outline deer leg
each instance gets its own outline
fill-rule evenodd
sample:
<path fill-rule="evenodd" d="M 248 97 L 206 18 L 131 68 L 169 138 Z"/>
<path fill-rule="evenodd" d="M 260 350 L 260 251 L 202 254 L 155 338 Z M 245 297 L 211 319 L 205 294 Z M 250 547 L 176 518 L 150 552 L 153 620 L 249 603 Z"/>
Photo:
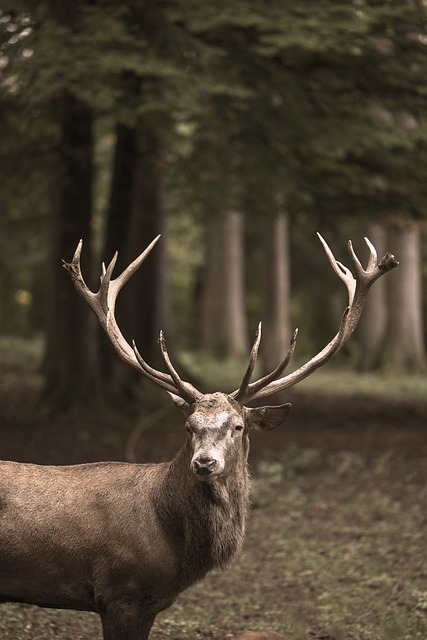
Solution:
<path fill-rule="evenodd" d="M 156 615 L 144 616 L 142 607 L 136 603 L 122 602 L 115 602 L 110 604 L 100 613 L 102 624 L 104 640 L 147 640 L 153 623 L 155 619 Z"/>

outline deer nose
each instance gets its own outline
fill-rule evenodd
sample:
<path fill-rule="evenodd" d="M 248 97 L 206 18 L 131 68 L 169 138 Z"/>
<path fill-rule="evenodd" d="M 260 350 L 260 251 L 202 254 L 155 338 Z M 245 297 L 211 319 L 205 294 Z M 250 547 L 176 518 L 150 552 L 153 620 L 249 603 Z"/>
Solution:
<path fill-rule="evenodd" d="M 193 460 L 193 469 L 194 473 L 200 476 L 208 476 L 214 473 L 216 469 L 217 465 L 217 460 L 210 458 L 205 457 L 201 458 L 197 458 Z"/>

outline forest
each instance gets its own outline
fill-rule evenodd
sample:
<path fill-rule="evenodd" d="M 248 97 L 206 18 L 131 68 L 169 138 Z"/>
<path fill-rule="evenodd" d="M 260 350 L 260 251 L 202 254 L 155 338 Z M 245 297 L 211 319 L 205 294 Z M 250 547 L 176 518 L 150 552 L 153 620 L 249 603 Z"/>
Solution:
<path fill-rule="evenodd" d="M 2 0 L 0 18 L 0 459 L 47 465 L 67 465 L 97 461 L 156 462 L 170 460 L 183 444 L 183 420 L 164 394 L 120 361 L 86 302 L 78 296 L 65 269 L 82 239 L 81 266 L 87 286 L 97 292 L 103 270 L 118 252 L 114 278 L 160 234 L 159 242 L 119 295 L 115 314 L 122 333 L 152 366 L 164 372 L 158 333 L 163 330 L 174 365 L 183 378 L 202 391 L 230 391 L 240 383 L 260 321 L 262 338 L 254 379 L 276 369 L 299 328 L 291 372 L 323 349 L 337 332 L 347 303 L 345 287 L 330 264 L 316 232 L 322 234 L 338 261 L 354 271 L 349 239 L 363 266 L 370 264 L 367 237 L 381 258 L 389 251 L 400 265 L 374 283 L 355 333 L 327 366 L 282 396 L 294 406 L 286 425 L 269 433 L 251 434 L 250 456 L 252 512 L 242 556 L 226 573 L 216 572 L 188 591 L 156 619 L 150 639 L 244 640 L 246 631 L 265 633 L 257 639 L 310 640 L 424 640 L 427 636 L 426 558 L 427 442 L 425 435 L 427 408 L 427 3 L 423 0 L 215 0 Z M 99 640 L 102 629 L 96 614 L 1 603 L 0 635 L 3 640 Z"/>
<path fill-rule="evenodd" d="M 193 359 L 219 358 L 225 361 L 246 357 L 258 321 L 263 320 L 262 368 L 269 371 L 286 349 L 295 326 L 300 328 L 297 358 L 315 352 L 332 337 L 344 305 L 341 288 L 335 281 L 314 232 L 321 231 L 340 260 L 348 264 L 347 241 L 351 237 L 362 262 L 365 258 L 363 236 L 370 238 L 381 257 L 387 249 L 402 263 L 387 283 L 378 283 L 352 346 L 344 353 L 348 365 L 360 370 L 380 369 L 405 374 L 425 371 L 425 281 L 427 128 L 426 10 L 422 2 L 309 1 L 304 3 L 264 2 L 113 2 L 4 2 L 0 14 L 1 119 L 0 180 L 1 197 L 0 334 L 37 338 L 40 344 L 44 402 L 56 410 L 129 392 L 129 375 L 120 370 L 61 268 L 61 260 L 70 261 L 80 237 L 84 240 L 83 272 L 94 289 L 102 266 L 117 250 L 119 272 L 160 232 L 163 240 L 120 298 L 117 311 L 123 332 L 135 341 L 149 362 L 158 362 L 157 338 L 160 327 L 189 370 Z"/>

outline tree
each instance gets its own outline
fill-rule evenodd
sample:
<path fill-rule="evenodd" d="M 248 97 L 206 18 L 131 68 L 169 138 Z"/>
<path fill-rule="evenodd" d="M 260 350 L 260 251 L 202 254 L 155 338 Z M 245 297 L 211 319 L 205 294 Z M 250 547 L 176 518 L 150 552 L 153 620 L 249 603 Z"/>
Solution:
<path fill-rule="evenodd" d="M 358 365 L 361 370 L 370 370 L 378 368 L 381 350 L 383 345 L 386 332 L 389 309 L 387 291 L 387 282 L 381 278 L 375 285 L 374 293 L 368 297 L 356 334 L 360 350 Z M 374 245 L 380 257 L 384 255 L 386 251 L 387 241 L 385 227 L 377 223 L 373 223 L 368 226 L 366 234 L 368 238 Z"/>
<path fill-rule="evenodd" d="M 390 278 L 388 295 L 390 308 L 387 339 L 382 359 L 382 366 L 388 371 L 407 373 L 424 371 L 426 367 L 426 361 L 422 319 L 421 250 L 421 237 L 419 225 L 408 224 L 394 230 L 390 238 L 395 254 L 399 257 L 400 265 L 395 276 Z"/>
<path fill-rule="evenodd" d="M 290 338 L 290 282 L 289 259 L 290 248 L 289 235 L 289 219 L 282 196 L 278 195 L 276 199 L 278 211 L 276 216 L 270 215 L 266 216 L 264 255 L 263 302 L 263 338 L 261 354 L 264 373 L 268 373 L 276 367 L 281 358 L 281 354 L 286 353 Z"/>
<path fill-rule="evenodd" d="M 107 262 L 118 248 L 120 268 L 130 261 L 155 234 L 168 228 L 167 213 L 185 209 L 195 213 L 195 226 L 207 222 L 205 309 L 203 317 L 204 343 L 223 353 L 246 351 L 246 308 L 257 322 L 259 306 L 266 310 L 263 345 L 269 353 L 287 348 L 289 304 L 275 307 L 277 300 L 285 300 L 289 253 L 275 197 L 279 193 L 285 202 L 295 263 L 291 287 L 299 293 L 292 310 L 306 320 L 300 303 L 313 280 L 315 294 L 323 287 L 322 273 L 307 244 L 307 233 L 314 235 L 315 221 L 341 239 L 341 232 L 368 223 L 414 225 L 426 220 L 427 191 L 423 173 L 427 158 L 426 116 L 425 10 L 419 3 L 318 1 L 294 4 L 252 2 L 210 4 L 193 0 L 121 4 L 113 0 L 54 3 L 25 3 L 10 9 L 13 37 L 3 26 L 0 43 L 5 69 L 1 102 L 7 113 L 2 150 L 14 171 L 2 165 L 4 202 L 23 221 L 33 212 L 24 197 L 11 198 L 12 172 L 17 185 L 31 185 L 41 222 L 39 236 L 45 235 L 47 215 L 46 196 L 50 176 L 57 177 L 56 211 L 67 187 L 52 169 L 66 158 L 63 114 L 56 107 L 67 96 L 96 123 L 95 134 L 111 139 L 116 147 L 109 202 L 99 229 L 92 224 L 93 242 L 86 241 L 84 255 L 91 254 L 91 243 Z M 117 310 L 127 336 L 135 339 L 149 361 L 157 356 L 155 337 L 161 325 L 173 341 L 166 244 L 163 240 L 133 283 L 122 293 Z M 277 283 L 262 305 L 254 300 L 261 290 L 266 294 L 270 287 L 253 283 L 251 269 L 260 268 L 262 251 L 243 251 L 249 235 L 257 240 L 269 226 L 279 231 L 270 235 L 267 284 Z M 322 319 L 307 338 L 317 342 L 326 337 L 329 305 L 322 304 Z M 117 388 L 117 369 L 104 354 L 102 364 L 108 368 L 106 389 Z M 83 180 L 87 201 L 82 210 L 87 216 L 100 209 Z M 249 304 L 245 304 L 243 291 L 244 271 L 249 275 Z M 87 222 L 81 221 L 78 236 L 89 233 Z M 269 316 L 281 336 L 266 328 Z M 83 347 L 82 357 L 92 358 L 92 348 Z M 62 342 L 51 335 L 52 348 Z M 52 385 L 62 379 L 51 372 Z M 82 339 L 69 331 L 70 339 Z"/>
<path fill-rule="evenodd" d="M 202 345 L 211 349 L 218 355 L 225 355 L 241 357 L 247 354 L 247 334 L 244 298 L 243 247 L 243 220 L 241 212 L 226 209 L 212 215 L 206 226 L 206 239 L 207 249 L 205 273 L 201 304 L 201 331 Z"/>
<path fill-rule="evenodd" d="M 134 169 L 135 175 L 132 216 L 129 227 L 128 252 L 134 257 L 140 252 L 141 246 L 146 244 L 159 234 L 162 234 L 162 241 L 145 265 L 133 289 L 129 286 L 129 293 L 132 301 L 129 310 L 129 315 L 133 322 L 134 336 L 140 350 L 152 362 L 156 362 L 160 355 L 157 342 L 160 327 L 170 338 L 172 333 L 172 322 L 169 301 L 169 273 L 167 255 L 168 232 L 164 177 L 164 151 L 158 135 L 142 122 L 138 125 L 138 158 Z"/>
<path fill-rule="evenodd" d="M 0 91 L 0 135 L 2 142 L 0 149 L 0 175 L 1 197 L 0 234 L 0 294 L 1 298 L 0 331 L 7 334 L 21 331 L 27 335 L 43 330 L 45 318 L 44 255 L 40 245 L 45 239 L 43 231 L 48 215 L 46 192 L 50 183 L 51 167 L 52 129 L 48 124 L 45 113 L 31 108 L 22 94 L 19 69 L 26 59 L 26 43 L 32 28 L 32 21 L 26 13 L 0 11 L 0 66 L 1 70 Z M 18 63 L 10 68 L 15 48 L 20 52 Z"/>
<path fill-rule="evenodd" d="M 60 268 L 62 257 L 71 260 L 80 237 L 84 237 L 89 248 L 91 239 L 90 218 L 92 203 L 92 182 L 93 178 L 92 161 L 92 113 L 86 106 L 71 95 L 64 94 L 57 106 L 61 114 L 61 126 L 62 134 L 59 144 L 58 156 L 59 163 L 53 186 L 53 209 L 51 249 L 48 267 L 50 273 L 49 288 L 48 342 L 43 368 L 45 379 L 43 399 L 50 407 L 64 409 L 87 402 L 97 392 L 97 381 L 94 342 L 94 332 L 91 328 L 91 318 L 81 301 L 76 300 L 75 293 Z M 90 273 L 90 251 L 85 252 L 84 271 Z"/>
<path fill-rule="evenodd" d="M 164 228 L 163 155 L 159 132 L 170 119 L 169 101 L 177 78 L 182 76 L 181 65 L 171 59 L 170 34 L 176 30 L 166 11 L 154 1 L 142 8 L 139 3 L 131 4 L 123 11 L 121 4 L 107 1 L 97 8 L 90 1 L 77 3 L 63 3 L 60 7 L 48 2 L 31 5 L 31 22 L 37 27 L 29 33 L 30 61 L 24 64 L 20 50 L 16 44 L 9 74 L 19 72 L 19 93 L 33 108 L 37 105 L 50 110 L 58 168 L 53 201 L 51 248 L 52 263 L 48 267 L 51 311 L 47 331 L 47 348 L 44 367 L 46 378 L 45 399 L 57 406 L 68 407 L 71 393 L 80 401 L 94 396 L 94 386 L 99 393 L 102 388 L 96 381 L 95 370 L 96 347 L 85 317 L 71 311 L 78 302 L 64 293 L 55 269 L 60 265 L 59 258 L 71 256 L 80 236 L 85 238 L 87 267 L 90 271 L 93 170 L 92 119 L 108 113 L 117 126 L 117 151 L 106 241 L 109 253 L 116 232 L 120 231 L 121 253 L 125 259 L 141 250 L 148 237 Z M 134 320 L 130 328 L 137 326 L 137 331 L 131 331 L 141 347 L 156 344 L 153 338 L 155 314 L 167 315 L 165 249 L 157 253 L 156 268 L 144 277 L 140 298 L 143 302 L 143 314 L 135 305 L 131 287 L 124 308 Z M 159 82 L 166 78 L 167 96 L 158 91 Z M 119 207 L 123 202 L 126 209 L 120 211 L 123 218 L 119 221 Z M 126 186 L 130 188 L 128 197 L 121 192 Z M 141 316 L 144 320 L 143 326 L 135 320 Z M 60 352 L 65 341 L 67 352 Z M 97 45 L 104 54 L 99 55 Z"/>
<path fill-rule="evenodd" d="M 118 251 L 117 273 L 121 272 L 141 251 L 143 247 L 157 235 L 162 234 L 163 238 L 134 280 L 129 283 L 121 295 L 117 310 L 117 316 L 124 335 L 136 341 L 141 352 L 149 362 L 157 363 L 159 352 L 156 344 L 160 326 L 169 337 L 171 333 L 171 315 L 168 288 L 167 244 L 168 240 L 164 186 L 163 150 L 158 136 L 141 122 L 135 127 L 119 124 L 116 128 L 115 151 L 108 210 L 106 217 L 106 232 L 103 253 L 109 259 Z M 102 334 L 100 340 L 100 356 L 104 366 L 104 384 L 110 398 L 130 397 L 133 393 L 134 372 L 117 360 Z"/>

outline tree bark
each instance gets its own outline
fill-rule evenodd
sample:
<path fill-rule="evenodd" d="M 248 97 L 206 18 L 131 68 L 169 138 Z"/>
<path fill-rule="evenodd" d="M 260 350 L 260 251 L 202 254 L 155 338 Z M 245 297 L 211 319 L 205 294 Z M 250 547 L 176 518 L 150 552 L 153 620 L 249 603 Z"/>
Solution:
<path fill-rule="evenodd" d="M 135 128 L 120 124 L 116 128 L 116 140 L 107 217 L 103 255 L 107 265 L 117 250 L 118 254 L 114 275 L 120 274 L 127 265 L 129 252 L 128 247 L 132 210 L 135 175 L 135 168 L 137 161 L 137 133 Z M 128 368 L 117 356 L 101 328 L 99 326 L 99 355 L 103 386 L 110 399 L 116 399 L 120 397 L 126 386 L 130 376 Z M 119 325 L 125 333 L 133 328 L 129 317 L 128 291 L 126 286 L 120 295 L 117 306 L 116 315 Z"/>
<path fill-rule="evenodd" d="M 120 294 L 116 307 L 116 318 L 123 334 L 129 342 L 135 340 L 139 350 L 147 361 L 154 366 L 161 366 L 159 350 L 157 340 L 160 327 L 164 330 L 167 337 L 171 337 L 171 317 L 169 287 L 169 271 L 167 259 L 167 221 L 164 192 L 163 155 L 161 144 L 156 134 L 141 122 L 135 129 L 120 124 L 116 130 L 116 145 L 105 242 L 104 254 L 109 261 L 117 249 L 119 253 L 115 274 L 121 273 L 158 233 L 162 234 L 162 239 L 138 271 L 127 283 Z M 126 403 L 135 396 L 135 382 L 143 378 L 121 362 L 102 333 L 99 337 L 103 383 L 109 399 L 118 404 Z"/>
<path fill-rule="evenodd" d="M 425 371 L 426 361 L 423 331 L 422 292 L 421 277 L 422 269 L 421 246 L 421 234 L 418 226 L 412 225 L 400 228 L 392 232 L 390 239 L 390 247 L 401 265 L 388 277 L 389 291 L 389 323 L 387 337 L 381 361 L 382 367 L 389 372 L 410 373 Z"/>
<path fill-rule="evenodd" d="M 288 215 L 283 205 L 279 202 L 280 209 L 275 218 L 266 219 L 265 229 L 266 233 L 264 255 L 263 317 L 263 334 L 261 348 L 263 373 L 268 373 L 275 368 L 288 349 L 290 336 L 290 284 Z"/>
<path fill-rule="evenodd" d="M 167 249 L 167 217 L 164 178 L 164 159 L 162 146 L 158 136 L 148 125 L 140 124 L 138 131 L 138 158 L 134 186 L 133 207 L 128 248 L 128 263 L 132 260 L 160 233 L 162 238 L 134 278 L 127 285 L 130 294 L 128 310 L 134 333 L 129 337 L 135 339 L 142 354 L 151 363 L 161 363 L 160 351 L 157 343 L 160 329 L 164 331 L 170 345 L 172 341 L 172 314 L 170 306 L 170 291 Z"/>
<path fill-rule="evenodd" d="M 85 274 L 90 274 L 91 234 L 90 221 L 92 205 L 92 179 L 93 175 L 92 160 L 92 113 L 86 106 L 67 93 L 61 98 L 60 109 L 62 134 L 58 151 L 58 164 L 53 186 L 54 200 L 50 246 L 47 269 L 48 276 L 47 299 L 48 310 L 47 329 L 47 341 L 43 369 L 45 376 L 45 385 L 41 400 L 54 410 L 61 410 L 92 401 L 98 389 L 98 381 L 95 359 L 94 325 L 89 309 L 78 296 L 61 265 L 61 259 L 71 260 L 80 237 L 85 240 L 82 258 L 82 268 Z"/>
<path fill-rule="evenodd" d="M 358 366 L 360 370 L 372 370 L 378 368 L 380 355 L 387 327 L 388 307 L 387 282 L 387 278 L 380 278 L 375 284 L 372 291 L 368 297 L 358 326 L 356 330 L 356 335 L 360 350 Z M 386 232 L 383 226 L 377 223 L 371 223 L 367 229 L 367 236 L 376 248 L 379 260 L 386 253 Z"/>
<path fill-rule="evenodd" d="M 108 208 L 104 251 L 107 261 L 111 259 L 117 250 L 119 254 L 116 267 L 119 272 L 128 265 L 125 264 L 126 259 L 125 255 L 132 208 L 132 196 L 134 181 L 135 167 L 137 156 L 136 129 L 120 123 L 116 128 L 116 141 L 110 195 Z"/>
<path fill-rule="evenodd" d="M 206 269 L 202 294 L 201 307 L 201 336 L 202 346 L 210 349 L 219 356 L 232 356 L 239 357 L 246 356 L 248 348 L 247 339 L 246 317 L 244 299 L 243 217 L 240 212 L 229 209 L 221 211 L 219 215 L 209 217 L 206 227 Z"/>

